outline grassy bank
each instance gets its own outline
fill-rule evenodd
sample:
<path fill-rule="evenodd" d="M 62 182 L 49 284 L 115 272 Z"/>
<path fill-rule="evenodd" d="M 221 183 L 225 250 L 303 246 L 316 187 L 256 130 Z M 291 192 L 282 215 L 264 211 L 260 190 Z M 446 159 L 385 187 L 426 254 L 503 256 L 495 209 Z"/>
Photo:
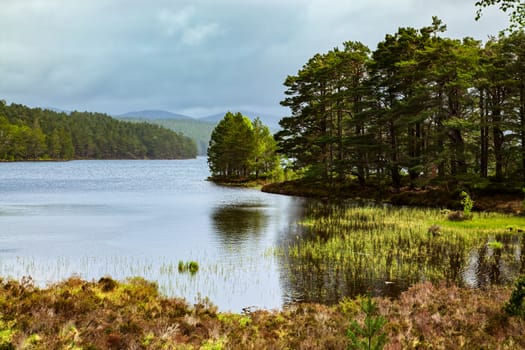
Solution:
<path fill-rule="evenodd" d="M 269 184 L 269 180 L 262 178 L 257 179 L 253 178 L 237 178 L 225 177 L 215 176 L 211 176 L 206 179 L 220 186 L 241 187 L 246 188 L 261 188 L 264 186 Z"/>
<path fill-rule="evenodd" d="M 346 299 L 333 306 L 310 304 L 290 305 L 281 311 L 251 310 L 242 314 L 220 313 L 207 299 L 191 306 L 182 299 L 164 297 L 159 294 L 155 284 L 138 278 L 119 283 L 106 277 L 94 283 L 72 278 L 41 290 L 28 281 L 1 280 L 0 284 L 0 349 L 346 349 L 349 343 L 346 333 L 352 319 L 361 324 L 365 316 L 357 300 Z M 380 313 L 388 322 L 382 329 L 387 335 L 386 349 L 457 348 L 514 349 L 525 348 L 525 320 L 508 316 L 501 309 L 509 298 L 511 289 L 501 287 L 484 290 L 474 290 L 423 283 L 412 287 L 396 300 L 376 299 Z"/>

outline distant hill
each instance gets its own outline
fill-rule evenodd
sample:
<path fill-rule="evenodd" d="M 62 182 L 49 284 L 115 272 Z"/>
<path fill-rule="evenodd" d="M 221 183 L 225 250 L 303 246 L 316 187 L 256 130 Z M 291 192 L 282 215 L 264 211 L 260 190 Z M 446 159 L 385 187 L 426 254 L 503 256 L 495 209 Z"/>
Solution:
<path fill-rule="evenodd" d="M 172 119 L 185 120 L 189 120 L 194 119 L 190 117 L 185 115 L 173 113 L 168 111 L 160 110 L 143 110 L 141 111 L 133 111 L 118 115 L 114 116 L 117 118 L 139 118 L 144 120 L 161 119 Z"/>
<path fill-rule="evenodd" d="M 226 112 L 216 114 L 201 118 L 193 118 L 188 116 L 161 110 L 144 110 L 142 111 L 134 111 L 119 115 L 114 117 L 123 120 L 138 122 L 146 122 L 156 124 L 180 133 L 193 139 L 197 145 L 199 155 L 206 155 L 208 144 L 213 130 L 218 122 L 223 119 Z M 257 117 L 274 132 L 278 131 L 280 127 L 278 123 L 281 117 L 274 115 L 242 110 L 232 110 L 232 112 L 239 112 L 253 120 Z"/>
<path fill-rule="evenodd" d="M 118 119 L 136 122 L 146 122 L 159 125 L 182 134 L 192 139 L 196 143 L 199 156 L 200 155 L 206 155 L 208 145 L 212 132 L 215 127 L 216 123 L 212 123 L 201 120 L 191 118 L 187 119 L 177 119 L 173 118 L 161 119 L 152 119 L 128 117 L 126 118 L 120 118 Z"/>
<path fill-rule="evenodd" d="M 59 109 L 61 108 L 51 107 L 46 107 L 43 109 L 48 110 L 58 113 L 62 113 L 69 114 L 72 112 L 68 110 Z"/>
<path fill-rule="evenodd" d="M 253 120 L 257 117 L 261 118 L 262 123 L 270 128 L 270 130 L 275 132 L 280 129 L 279 122 L 282 116 L 278 116 L 269 114 L 243 110 L 231 110 L 230 112 L 234 113 L 239 112 Z M 227 111 L 216 114 L 201 118 L 198 120 L 204 121 L 215 124 L 219 122 L 223 118 Z"/>
<path fill-rule="evenodd" d="M 144 121 L 161 120 L 186 120 L 188 121 L 195 120 L 206 123 L 216 124 L 223 118 L 227 111 L 200 118 L 193 118 L 190 116 L 174 113 L 163 110 L 143 110 L 139 111 L 133 111 L 118 115 L 114 115 L 117 119 L 125 119 L 130 118 Z M 234 113 L 239 112 L 253 120 L 257 117 L 274 132 L 280 129 L 279 122 L 282 117 L 275 115 L 244 110 L 230 110 Z"/>

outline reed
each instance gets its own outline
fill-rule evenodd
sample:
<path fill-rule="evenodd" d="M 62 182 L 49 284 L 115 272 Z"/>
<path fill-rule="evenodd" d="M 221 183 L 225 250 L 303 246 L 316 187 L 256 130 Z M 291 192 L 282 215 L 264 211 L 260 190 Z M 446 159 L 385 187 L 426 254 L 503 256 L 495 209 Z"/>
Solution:
<path fill-rule="evenodd" d="M 521 262 L 516 254 L 516 248 L 523 243 L 523 237 L 508 230 L 506 226 L 525 227 L 523 218 L 500 214 L 472 213 L 472 220 L 457 222 L 448 221 L 446 213 L 436 209 L 405 208 L 382 206 L 367 206 L 343 205 L 327 207 L 321 204 L 312 204 L 307 208 L 304 220 L 298 226 L 291 239 L 274 252 L 287 262 L 288 273 L 292 278 L 291 286 L 297 289 L 297 294 L 333 294 L 333 303 L 343 295 L 355 296 L 371 289 L 377 294 L 389 294 L 388 288 L 399 292 L 414 283 L 427 280 L 436 282 L 444 280 L 462 285 L 471 283 L 466 276 L 480 270 L 501 269 L 501 273 L 488 283 L 510 283 L 518 276 Z M 488 243 L 493 241 L 502 242 L 498 247 L 498 260 L 489 259 L 494 252 L 487 250 Z M 478 284 L 481 276 L 474 276 L 478 279 L 472 283 Z M 318 301 L 315 295 L 313 300 L 308 301 Z"/>

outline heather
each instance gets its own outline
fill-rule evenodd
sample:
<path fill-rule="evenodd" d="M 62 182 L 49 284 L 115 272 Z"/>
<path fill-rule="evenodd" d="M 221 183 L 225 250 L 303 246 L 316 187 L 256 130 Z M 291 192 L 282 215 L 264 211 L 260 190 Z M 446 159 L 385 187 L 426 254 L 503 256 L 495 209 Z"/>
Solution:
<path fill-rule="evenodd" d="M 364 296 L 353 299 L 345 298 L 333 306 L 295 303 L 286 306 L 281 310 L 265 310 L 247 309 L 241 313 L 219 312 L 209 300 L 203 299 L 191 305 L 183 299 L 166 297 L 160 294 L 155 283 L 138 278 L 118 282 L 108 277 L 95 281 L 87 281 L 73 277 L 42 289 L 35 286 L 29 277 L 20 281 L 2 280 L 0 286 L 0 349 L 346 349 L 350 343 L 347 331 L 353 321 L 362 325 L 365 315 L 359 305 Z M 504 306 L 509 300 L 512 291 L 511 287 L 492 287 L 484 289 L 470 289 L 425 282 L 413 286 L 401 294 L 398 299 L 374 298 L 379 315 L 387 321 L 381 330 L 387 335 L 385 349 L 420 349 L 424 348 L 447 349 L 512 349 L 525 348 L 525 319 L 504 312 Z"/>

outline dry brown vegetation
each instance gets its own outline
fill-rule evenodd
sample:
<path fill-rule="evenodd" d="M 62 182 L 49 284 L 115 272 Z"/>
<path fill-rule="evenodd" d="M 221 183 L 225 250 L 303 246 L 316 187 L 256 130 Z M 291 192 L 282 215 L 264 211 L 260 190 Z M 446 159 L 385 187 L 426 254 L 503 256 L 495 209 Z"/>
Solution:
<path fill-rule="evenodd" d="M 349 346 L 346 332 L 351 320 L 363 321 L 364 315 L 359 307 L 359 300 L 344 300 L 333 306 L 302 304 L 288 306 L 282 311 L 258 310 L 241 314 L 220 313 L 207 299 L 191 306 L 181 299 L 160 296 L 156 284 L 137 277 L 122 283 L 104 277 L 97 282 L 88 282 L 74 277 L 44 289 L 38 288 L 28 279 L 20 281 L 0 280 L 0 349 L 345 349 Z M 421 283 L 404 292 L 398 300 L 376 299 L 381 314 L 388 322 L 384 329 L 390 339 L 385 349 L 452 349 L 456 348 L 475 349 L 525 349 L 525 320 L 507 316 L 501 308 L 509 298 L 511 289 L 501 287 L 484 290 L 466 289 Z"/>

